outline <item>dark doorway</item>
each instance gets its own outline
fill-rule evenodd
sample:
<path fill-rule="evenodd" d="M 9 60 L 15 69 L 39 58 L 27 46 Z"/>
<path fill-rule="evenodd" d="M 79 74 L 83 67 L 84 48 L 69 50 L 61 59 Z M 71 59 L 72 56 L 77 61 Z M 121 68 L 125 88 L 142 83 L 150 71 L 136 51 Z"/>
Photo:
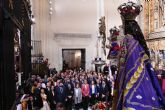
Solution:
<path fill-rule="evenodd" d="M 85 49 L 62 49 L 62 53 L 63 63 L 63 70 L 68 69 L 80 69 L 80 68 L 84 70 L 85 70 Z"/>

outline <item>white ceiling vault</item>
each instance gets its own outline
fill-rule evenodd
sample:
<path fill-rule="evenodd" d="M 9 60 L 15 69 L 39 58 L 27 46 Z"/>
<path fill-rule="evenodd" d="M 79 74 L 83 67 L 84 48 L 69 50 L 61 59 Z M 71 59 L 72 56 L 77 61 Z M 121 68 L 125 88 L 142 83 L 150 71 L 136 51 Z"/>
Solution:
<path fill-rule="evenodd" d="M 101 1 L 99 0 L 51 0 L 52 2 L 51 6 L 53 10 L 53 12 L 50 19 L 49 10 L 50 7 L 49 0 L 32 0 L 33 11 L 36 21 L 36 34 L 33 36 L 41 36 L 46 34 L 38 34 L 45 30 L 45 26 L 50 28 L 46 28 L 51 33 L 49 34 L 60 33 L 86 33 L 91 34 L 96 33 L 97 35 L 98 27 L 98 1 Z M 116 25 L 117 26 L 121 25 L 121 21 L 119 13 L 117 12 L 117 8 L 121 3 L 129 1 L 129 0 L 106 0 L 102 0 L 104 4 L 104 14 L 106 17 L 106 24 L 107 30 L 110 28 Z M 138 0 L 130 0 L 131 1 L 140 1 Z M 47 34 L 47 36 L 51 36 L 49 35 Z M 106 33 L 109 34 L 108 32 Z"/>
<path fill-rule="evenodd" d="M 97 12 L 97 5 L 96 0 L 55 0 L 55 11 L 52 16 L 52 19 L 53 27 L 55 26 L 56 28 L 52 29 L 56 32 L 54 33 L 64 33 L 62 32 L 69 33 L 93 33 L 96 28 L 97 22 L 96 24 Z"/>

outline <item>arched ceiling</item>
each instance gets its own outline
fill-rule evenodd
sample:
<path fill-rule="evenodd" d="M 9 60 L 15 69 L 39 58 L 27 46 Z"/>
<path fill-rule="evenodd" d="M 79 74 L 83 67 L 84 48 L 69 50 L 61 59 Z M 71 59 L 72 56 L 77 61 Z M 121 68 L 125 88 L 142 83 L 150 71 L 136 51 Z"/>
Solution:
<path fill-rule="evenodd" d="M 33 36 L 38 36 L 43 37 L 48 35 L 48 31 L 52 36 L 55 33 L 80 33 L 97 34 L 98 30 L 98 4 L 97 4 L 99 0 L 51 0 L 52 2 L 53 13 L 50 19 L 49 10 L 50 7 L 49 0 L 42 0 L 36 1 L 38 0 L 32 0 L 33 10 L 34 15 L 36 19 L 35 30 L 35 35 Z M 109 34 L 108 31 L 111 27 L 121 25 L 121 21 L 119 13 L 117 12 L 117 8 L 121 3 L 129 1 L 127 0 L 104 0 L 104 8 L 106 20 L 107 34 Z M 130 0 L 135 2 L 138 0 Z M 43 32 L 44 34 L 41 33 Z"/>

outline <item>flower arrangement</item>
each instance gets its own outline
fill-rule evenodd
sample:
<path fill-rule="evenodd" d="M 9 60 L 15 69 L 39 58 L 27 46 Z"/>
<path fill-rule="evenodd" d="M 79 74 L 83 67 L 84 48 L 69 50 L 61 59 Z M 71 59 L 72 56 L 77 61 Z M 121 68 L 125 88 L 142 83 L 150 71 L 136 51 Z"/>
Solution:
<path fill-rule="evenodd" d="M 113 29 L 112 27 L 109 31 L 111 36 L 111 41 L 117 41 L 117 36 L 119 36 L 119 29 L 115 27 Z"/>
<path fill-rule="evenodd" d="M 120 32 L 118 28 L 114 27 L 115 28 L 112 28 L 109 30 L 110 34 L 109 42 L 110 41 L 109 47 L 107 46 L 110 50 L 108 55 L 107 58 L 107 59 L 116 58 L 117 58 L 118 55 L 120 50 L 120 46 L 119 46 L 117 37 L 119 36 L 119 32 Z"/>
<path fill-rule="evenodd" d="M 92 110 L 106 110 L 106 106 L 105 102 L 100 102 L 102 101 L 99 102 L 94 105 L 93 104 Z"/>

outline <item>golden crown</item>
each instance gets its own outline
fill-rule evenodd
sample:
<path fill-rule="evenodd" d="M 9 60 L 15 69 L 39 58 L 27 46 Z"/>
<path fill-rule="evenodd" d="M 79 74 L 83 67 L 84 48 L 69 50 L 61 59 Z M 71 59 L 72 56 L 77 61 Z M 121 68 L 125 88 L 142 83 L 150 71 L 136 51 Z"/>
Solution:
<path fill-rule="evenodd" d="M 139 16 L 139 14 L 142 10 L 143 9 L 142 5 L 139 5 L 131 1 L 129 1 L 129 2 L 121 4 L 118 8 L 119 13 L 120 13 L 123 20 L 135 20 L 137 16 L 138 14 Z"/>

